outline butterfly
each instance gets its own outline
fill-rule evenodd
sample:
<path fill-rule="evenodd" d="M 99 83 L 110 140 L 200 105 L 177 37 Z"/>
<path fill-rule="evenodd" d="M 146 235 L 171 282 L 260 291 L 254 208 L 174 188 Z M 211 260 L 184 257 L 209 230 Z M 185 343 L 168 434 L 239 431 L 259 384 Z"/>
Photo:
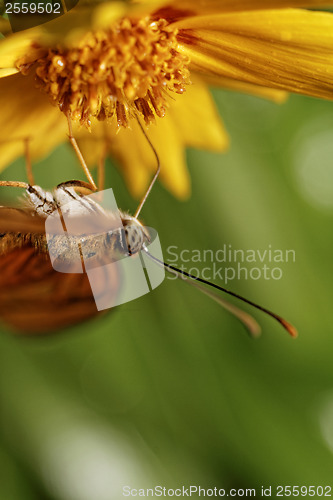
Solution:
<path fill-rule="evenodd" d="M 72 265 L 73 248 L 79 247 L 81 252 L 95 261 L 94 268 L 100 270 L 96 278 L 100 295 L 113 293 L 115 304 L 117 295 L 122 285 L 122 277 L 116 266 L 103 266 L 104 259 L 116 261 L 123 256 L 130 258 L 142 251 L 158 266 L 181 278 L 214 300 L 240 320 L 253 337 L 261 333 L 258 323 L 247 313 L 220 297 L 216 291 L 223 292 L 244 302 L 270 316 L 281 324 L 291 336 L 296 337 L 298 332 L 293 325 L 280 316 L 232 291 L 172 266 L 152 254 L 148 247 L 150 236 L 147 230 L 138 219 L 139 215 L 160 172 L 160 161 L 156 151 L 139 120 L 139 125 L 154 153 L 157 161 L 156 172 L 133 217 L 117 209 L 115 211 L 105 210 L 95 201 L 88 200 L 84 194 L 95 192 L 97 188 L 72 133 L 70 120 L 68 116 L 69 138 L 89 182 L 77 181 L 70 181 L 60 184 L 51 193 L 34 184 L 28 148 L 26 146 L 26 159 L 27 175 L 30 183 L 7 181 L 0 181 L 0 186 L 8 186 L 24 188 L 26 192 L 25 206 L 20 208 L 0 207 L 0 317 L 7 323 L 18 330 L 29 333 L 43 333 L 64 328 L 93 317 L 99 314 L 96 304 L 96 296 L 92 292 L 86 272 L 70 272 L 72 267 L 64 273 L 56 271 L 50 257 L 50 246 L 55 245 L 58 252 L 62 257 L 62 265 Z M 51 240 L 46 238 L 45 229 L 45 222 L 50 215 L 59 212 L 64 223 L 62 212 L 68 210 L 71 200 L 76 200 L 83 219 L 90 213 L 95 214 L 94 223 L 105 220 L 112 225 L 112 221 L 116 216 L 120 219 L 122 228 L 115 228 L 102 232 L 102 236 L 86 236 L 86 228 L 84 228 L 84 237 L 79 233 L 63 251 L 64 239 L 60 235 L 54 234 Z M 66 218 L 75 218 L 76 214 L 68 212 Z M 85 270 L 85 260 L 81 258 L 82 266 Z"/>
<path fill-rule="evenodd" d="M 72 267 L 72 272 L 57 272 L 50 258 L 50 244 L 57 247 L 65 265 L 71 263 L 71 250 L 63 251 L 64 236 L 55 234 L 50 242 L 46 240 L 45 221 L 49 215 L 67 206 L 75 199 L 81 211 L 81 219 L 75 218 L 75 214 L 69 214 L 75 221 L 91 219 L 91 211 L 95 213 L 100 224 L 104 217 L 111 226 L 115 214 L 107 211 L 82 195 L 82 190 L 91 190 L 86 183 L 79 181 L 70 181 L 59 185 L 52 191 L 45 191 L 40 187 L 22 183 L 1 182 L 5 185 L 14 185 L 25 188 L 26 194 L 23 208 L 0 207 L 0 317 L 15 329 L 29 333 L 43 333 L 64 328 L 88 319 L 99 314 L 96 304 L 96 297 L 93 293 L 86 273 L 79 273 Z M 116 296 L 121 285 L 121 279 L 117 266 L 102 266 L 106 260 L 110 262 L 109 256 L 114 256 L 114 261 L 122 255 L 130 256 L 135 254 L 148 236 L 138 221 L 123 212 L 119 212 L 123 230 L 119 229 L 109 231 L 98 238 L 86 237 L 83 244 L 81 236 L 80 244 L 89 248 L 88 258 L 96 260 L 96 268 L 100 273 L 94 275 L 96 295 L 96 279 L 100 294 L 107 293 L 110 300 L 110 293 Z"/>

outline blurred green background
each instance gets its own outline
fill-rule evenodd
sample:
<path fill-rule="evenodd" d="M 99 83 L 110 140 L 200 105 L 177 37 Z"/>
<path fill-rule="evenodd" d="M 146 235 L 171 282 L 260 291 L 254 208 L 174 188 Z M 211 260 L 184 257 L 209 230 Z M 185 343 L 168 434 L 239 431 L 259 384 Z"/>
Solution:
<path fill-rule="evenodd" d="M 297 262 L 282 264 L 282 280 L 234 280 L 228 287 L 288 318 L 299 328 L 299 338 L 294 340 L 272 319 L 245 307 L 261 324 L 264 332 L 258 340 L 251 340 L 240 323 L 207 297 L 178 280 L 167 280 L 154 292 L 122 306 L 103 317 L 50 337 L 32 338 L 13 336 L 3 325 L 0 340 L 0 399 L 1 403 L 0 500 L 107 500 L 123 498 L 122 487 L 143 488 L 159 485 L 172 488 L 193 485 L 209 488 L 255 488 L 259 497 L 261 486 L 269 487 L 279 485 L 333 485 L 333 329 L 332 325 L 333 277 L 333 116 L 331 103 L 292 95 L 284 106 L 222 90 L 213 93 L 232 140 L 230 152 L 224 155 L 188 150 L 188 161 L 194 189 L 189 202 L 178 202 L 160 185 L 155 187 L 142 213 L 144 223 L 157 229 L 165 252 L 169 244 L 184 249 L 220 249 L 224 244 L 243 249 L 295 249 Z M 38 183 L 45 187 L 82 175 L 70 147 L 65 144 L 33 168 Z M 113 187 L 119 207 L 134 212 L 137 202 L 131 199 L 115 166 L 108 162 L 107 187 Z M 1 175 L 8 180 L 25 180 L 23 159 L 19 160 Z M 7 196 L 2 187 L 2 201 Z"/>

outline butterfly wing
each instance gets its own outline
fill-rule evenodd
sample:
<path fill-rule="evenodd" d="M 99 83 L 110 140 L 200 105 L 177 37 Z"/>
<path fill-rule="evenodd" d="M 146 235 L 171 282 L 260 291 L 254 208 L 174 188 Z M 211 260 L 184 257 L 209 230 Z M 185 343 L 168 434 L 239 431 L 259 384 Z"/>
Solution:
<path fill-rule="evenodd" d="M 36 215 L 34 215 L 32 211 L 28 209 L 22 209 L 10 207 L 0 206 L 0 228 L 1 234 L 6 232 L 15 233 L 22 233 L 27 234 L 31 233 L 36 234 L 45 234 L 45 219 Z"/>
<path fill-rule="evenodd" d="M 16 330 L 30 334 L 40 334 L 62 329 L 99 315 L 88 279 L 87 274 L 59 273 L 53 269 L 46 247 L 37 243 L 42 242 L 45 234 L 44 219 L 26 211 L 12 208 L 0 207 L 0 318 Z M 116 295 L 119 278 L 116 266 L 101 267 L 98 276 L 101 294 L 106 290 L 110 296 L 109 283 L 113 283 L 112 289 Z"/>

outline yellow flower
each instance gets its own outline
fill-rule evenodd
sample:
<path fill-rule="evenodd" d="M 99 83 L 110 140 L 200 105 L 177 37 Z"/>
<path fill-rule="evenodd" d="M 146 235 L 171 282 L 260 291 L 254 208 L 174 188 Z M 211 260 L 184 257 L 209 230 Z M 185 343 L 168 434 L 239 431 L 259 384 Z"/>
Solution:
<path fill-rule="evenodd" d="M 218 116 L 206 83 L 270 98 L 280 103 L 289 91 L 332 100 L 333 82 L 333 13 L 310 11 L 298 7 L 315 7 L 333 4 L 324 0 L 133 0 L 129 2 L 106 2 L 88 7 L 79 6 L 60 18 L 34 28 L 10 35 L 7 21 L 0 20 L 0 29 L 6 36 L 0 42 L 0 117 L 1 141 L 30 136 L 33 158 L 45 155 L 66 138 L 66 116 L 79 125 L 74 131 L 88 164 L 96 164 L 105 147 L 118 159 L 132 193 L 138 197 L 148 184 L 154 164 L 154 158 L 135 118 L 139 117 L 149 128 L 149 133 L 162 161 L 161 178 L 167 187 L 178 197 L 188 196 L 190 183 L 184 153 L 186 146 L 224 151 L 228 146 L 228 137 Z M 0 167 L 4 167 L 20 153 L 16 143 L 9 142 L 1 145 Z"/>

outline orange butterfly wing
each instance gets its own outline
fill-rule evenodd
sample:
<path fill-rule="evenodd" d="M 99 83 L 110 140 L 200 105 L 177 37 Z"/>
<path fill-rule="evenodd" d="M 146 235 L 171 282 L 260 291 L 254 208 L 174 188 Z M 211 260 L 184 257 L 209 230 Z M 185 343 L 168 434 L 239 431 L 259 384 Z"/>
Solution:
<path fill-rule="evenodd" d="M 45 219 L 19 209 L 0 207 L 0 249 L 0 318 L 16 330 L 32 334 L 41 334 L 65 328 L 96 316 L 98 312 L 88 279 L 87 274 L 66 274 L 57 272 L 53 269 L 47 250 L 38 250 L 31 235 L 45 235 L 44 223 Z M 119 276 L 115 265 L 107 268 L 100 268 L 98 277 L 101 293 L 108 288 L 108 283 L 112 282 L 112 289 L 116 295 Z"/>

